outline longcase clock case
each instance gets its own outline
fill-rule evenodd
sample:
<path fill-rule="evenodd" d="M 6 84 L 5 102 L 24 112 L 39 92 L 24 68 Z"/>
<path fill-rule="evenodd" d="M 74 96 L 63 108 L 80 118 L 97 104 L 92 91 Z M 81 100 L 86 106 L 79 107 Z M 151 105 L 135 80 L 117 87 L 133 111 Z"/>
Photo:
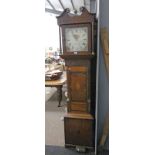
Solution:
<path fill-rule="evenodd" d="M 59 26 L 60 36 L 60 40 L 61 56 L 65 61 L 67 76 L 67 90 L 68 94 L 67 103 L 67 109 L 68 113 L 64 116 L 65 140 L 65 146 L 77 146 L 94 147 L 94 138 L 95 116 L 95 105 L 96 71 L 96 25 L 97 23 L 95 18 L 95 14 L 89 13 L 86 8 L 82 7 L 81 10 L 81 15 L 71 15 L 69 9 L 65 9 L 61 15 L 57 17 L 57 21 Z"/>

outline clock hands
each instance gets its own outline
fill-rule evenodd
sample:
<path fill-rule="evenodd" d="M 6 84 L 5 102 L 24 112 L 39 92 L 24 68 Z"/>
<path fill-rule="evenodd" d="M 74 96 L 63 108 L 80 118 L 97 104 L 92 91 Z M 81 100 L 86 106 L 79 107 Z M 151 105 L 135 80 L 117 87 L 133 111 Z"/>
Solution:
<path fill-rule="evenodd" d="M 79 31 L 75 30 L 76 33 L 73 32 L 73 29 L 71 32 L 74 39 L 77 41 L 79 38 L 80 37 L 79 34 L 75 34 Z"/>
<path fill-rule="evenodd" d="M 79 38 L 79 35 L 75 34 L 73 35 L 76 40 L 80 39 Z"/>

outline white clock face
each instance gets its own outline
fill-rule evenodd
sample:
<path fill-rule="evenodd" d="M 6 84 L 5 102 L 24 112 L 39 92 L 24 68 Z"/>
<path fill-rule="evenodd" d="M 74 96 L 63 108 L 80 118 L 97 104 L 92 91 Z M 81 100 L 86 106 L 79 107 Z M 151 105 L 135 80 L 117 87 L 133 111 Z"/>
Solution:
<path fill-rule="evenodd" d="M 74 28 L 67 28 L 65 29 L 66 43 L 66 48 L 68 52 L 75 51 L 75 52 L 82 51 L 88 51 L 88 28 L 86 27 L 78 27 Z"/>

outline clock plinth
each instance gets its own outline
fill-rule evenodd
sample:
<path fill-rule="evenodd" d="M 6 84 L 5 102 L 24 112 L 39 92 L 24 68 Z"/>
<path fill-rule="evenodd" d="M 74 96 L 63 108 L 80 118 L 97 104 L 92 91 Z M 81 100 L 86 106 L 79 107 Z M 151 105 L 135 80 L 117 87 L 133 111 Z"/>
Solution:
<path fill-rule="evenodd" d="M 65 146 L 71 146 L 71 145 L 75 146 L 94 147 L 95 131 L 94 132 L 95 125 L 95 121 L 94 117 L 95 111 L 95 87 L 96 79 L 95 81 L 96 73 L 96 58 L 95 39 L 96 35 L 94 34 L 95 30 L 94 29 L 96 24 L 95 15 L 90 13 L 84 8 L 81 9 L 82 12 L 78 17 L 77 15 L 73 16 L 70 15 L 68 9 L 67 9 L 57 18 L 60 32 L 60 46 L 62 53 L 60 56 L 65 60 L 65 63 L 67 75 L 67 89 L 68 93 L 67 104 L 67 114 L 64 118 L 65 134 Z"/>
<path fill-rule="evenodd" d="M 94 130 L 94 119 L 91 114 L 83 114 L 79 113 L 79 114 L 72 113 L 68 113 L 64 118 L 65 126 L 65 142 L 66 146 L 83 146 L 87 148 L 93 148 L 94 146 L 94 138 L 93 134 Z"/>

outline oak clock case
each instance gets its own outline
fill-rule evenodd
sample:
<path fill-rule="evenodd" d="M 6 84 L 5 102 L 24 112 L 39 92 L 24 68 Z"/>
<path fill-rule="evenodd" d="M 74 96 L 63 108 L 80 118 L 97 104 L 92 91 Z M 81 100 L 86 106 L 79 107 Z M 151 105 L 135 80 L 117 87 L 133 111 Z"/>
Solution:
<path fill-rule="evenodd" d="M 57 17 L 57 21 L 59 26 L 60 42 L 60 48 L 62 52 L 61 56 L 65 61 L 67 76 L 67 91 L 68 95 L 67 102 L 67 113 L 64 118 L 65 142 L 65 147 L 72 146 L 82 146 L 90 148 L 94 147 L 94 125 L 95 121 L 94 117 L 95 111 L 95 86 L 96 80 L 95 82 L 96 69 L 95 71 L 96 65 L 96 50 L 94 45 L 95 41 L 95 33 L 94 33 L 96 22 L 95 18 L 95 14 L 89 13 L 86 8 L 82 7 L 81 10 L 81 15 L 71 15 L 69 9 L 65 9 L 61 15 Z"/>

